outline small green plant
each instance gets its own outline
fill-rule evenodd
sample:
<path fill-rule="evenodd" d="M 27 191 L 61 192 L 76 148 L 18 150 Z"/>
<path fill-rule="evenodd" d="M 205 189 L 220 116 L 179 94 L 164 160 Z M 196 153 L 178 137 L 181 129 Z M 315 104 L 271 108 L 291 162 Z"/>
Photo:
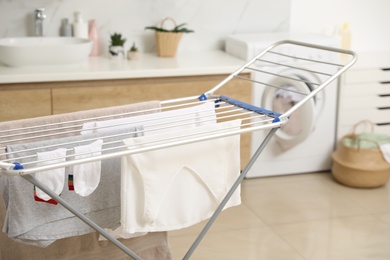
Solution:
<path fill-rule="evenodd" d="M 138 50 L 138 49 L 135 44 L 135 42 L 133 42 L 133 43 L 129 50 L 131 52 L 137 52 Z"/>
<path fill-rule="evenodd" d="M 110 36 L 111 38 L 111 46 L 123 46 L 125 44 L 126 40 L 125 38 L 122 38 L 122 34 L 118 33 L 115 33 Z"/>
<path fill-rule="evenodd" d="M 186 24 L 187 23 L 183 23 L 179 25 L 175 25 L 175 27 L 173 29 L 169 30 L 162 27 L 162 24 L 161 27 L 153 26 L 151 26 L 145 27 L 145 30 L 154 30 L 158 32 L 166 32 L 183 33 L 191 33 L 195 31 L 188 29 L 184 27 Z"/>

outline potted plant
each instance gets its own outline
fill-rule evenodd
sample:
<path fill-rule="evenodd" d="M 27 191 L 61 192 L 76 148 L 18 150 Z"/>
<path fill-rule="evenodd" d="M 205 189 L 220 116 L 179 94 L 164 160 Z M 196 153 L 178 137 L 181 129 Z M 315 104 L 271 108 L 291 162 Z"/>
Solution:
<path fill-rule="evenodd" d="M 128 60 L 139 60 L 140 56 L 140 51 L 139 53 L 138 48 L 135 43 L 134 41 L 133 43 L 128 52 L 127 51 L 127 56 Z"/>
<path fill-rule="evenodd" d="M 174 19 L 167 17 L 160 22 L 160 27 L 152 26 L 145 27 L 145 29 L 154 30 L 155 32 L 157 50 L 158 56 L 165 57 L 172 57 L 176 56 L 177 49 L 179 45 L 183 33 L 191 33 L 195 31 L 186 28 L 184 23 L 177 25 Z M 174 28 L 170 30 L 164 28 L 164 23 L 169 20 L 174 23 Z"/>
<path fill-rule="evenodd" d="M 125 55 L 124 46 L 126 39 L 121 36 L 123 35 L 119 33 L 115 33 L 110 36 L 111 40 L 111 45 L 110 43 L 109 49 L 110 57 L 113 58 L 124 58 Z"/>

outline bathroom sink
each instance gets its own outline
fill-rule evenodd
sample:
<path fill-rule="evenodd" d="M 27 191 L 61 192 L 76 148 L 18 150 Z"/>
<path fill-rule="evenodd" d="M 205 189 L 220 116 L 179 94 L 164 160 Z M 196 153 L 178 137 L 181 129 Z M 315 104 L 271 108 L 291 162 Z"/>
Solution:
<path fill-rule="evenodd" d="M 81 63 L 87 60 L 91 51 L 92 43 L 90 40 L 70 37 L 20 37 L 18 38 L 4 38 L 0 39 L 0 62 L 8 66 L 15 67 L 45 66 L 58 65 L 65 65 Z"/>

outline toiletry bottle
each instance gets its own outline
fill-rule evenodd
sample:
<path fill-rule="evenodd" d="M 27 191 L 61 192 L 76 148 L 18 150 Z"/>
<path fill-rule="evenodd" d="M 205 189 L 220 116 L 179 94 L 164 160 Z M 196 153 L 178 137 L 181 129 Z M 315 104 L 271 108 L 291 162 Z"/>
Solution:
<path fill-rule="evenodd" d="M 90 56 L 98 56 L 99 54 L 99 40 L 98 36 L 97 25 L 95 20 L 90 20 L 89 23 L 89 38 L 92 42 L 92 47 L 91 51 Z"/>
<path fill-rule="evenodd" d="M 351 32 L 350 32 L 348 23 L 344 23 L 344 24 L 340 32 L 341 40 L 341 48 L 344 49 L 350 49 L 351 47 Z"/>
<path fill-rule="evenodd" d="M 67 37 L 71 37 L 73 36 L 72 29 L 72 25 L 70 24 L 68 19 L 66 18 L 65 18 L 61 20 L 60 35 L 61 36 Z"/>
<path fill-rule="evenodd" d="M 85 22 L 84 22 L 80 12 L 76 12 L 75 15 L 75 20 L 73 24 L 73 35 L 74 37 L 88 39 L 88 24 Z"/>

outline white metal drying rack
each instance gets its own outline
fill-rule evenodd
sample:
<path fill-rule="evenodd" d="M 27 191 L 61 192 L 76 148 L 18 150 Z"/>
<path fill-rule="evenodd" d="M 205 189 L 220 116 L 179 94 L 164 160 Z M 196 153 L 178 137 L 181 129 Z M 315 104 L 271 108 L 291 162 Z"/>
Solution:
<path fill-rule="evenodd" d="M 214 102 L 218 122 L 240 118 L 242 122 L 240 130 L 227 128 L 220 131 L 199 133 L 188 136 L 177 136 L 173 139 L 166 139 L 146 144 L 141 148 L 126 147 L 121 141 L 113 148 L 101 148 L 107 153 L 99 155 L 92 155 L 88 158 L 80 159 L 66 158 L 66 162 L 50 164 L 43 166 L 33 166 L 37 162 L 29 163 L 15 164 L 14 161 L 26 159 L 20 158 L 0 161 L 0 175 L 11 176 L 20 176 L 38 187 L 75 215 L 110 241 L 129 256 L 135 259 L 141 259 L 136 254 L 70 205 L 59 196 L 48 189 L 34 177 L 30 174 L 58 168 L 68 167 L 73 165 L 102 160 L 159 149 L 246 133 L 263 130 L 270 130 L 267 135 L 209 220 L 189 249 L 183 259 L 189 259 L 234 192 L 241 183 L 257 158 L 277 130 L 288 121 L 290 115 L 310 99 L 315 98 L 316 94 L 324 89 L 328 84 L 336 79 L 357 61 L 357 56 L 353 51 L 288 40 L 273 44 L 250 60 L 209 91 L 199 96 L 187 97 L 160 102 L 163 110 L 178 109 L 196 105 L 205 102 Z M 239 75 L 247 71 L 267 75 L 271 75 L 276 78 L 294 80 L 315 86 L 309 93 L 298 93 L 304 97 L 285 112 L 280 113 L 251 105 L 223 95 L 217 95 L 214 93 L 227 83 L 234 80 L 242 80 L 251 81 L 254 87 L 263 87 L 280 88 L 284 90 L 297 93 L 297 91 L 244 77 Z M 80 132 L 74 128 L 84 123 L 105 118 L 110 119 L 119 116 L 132 116 L 132 113 L 78 120 L 60 123 L 70 125 L 58 127 L 56 123 L 44 125 L 46 130 L 39 130 L 41 126 L 37 126 L 8 130 L 0 130 L 0 149 L 13 142 L 35 142 L 31 134 L 41 137 L 44 135 L 50 137 L 65 133 Z M 308 82 L 293 75 L 280 73 L 280 68 L 309 71 L 315 74 L 320 78 L 320 82 Z M 175 118 L 167 118 L 164 124 L 152 124 L 151 131 L 187 123 L 176 114 Z M 318 52 L 323 52 L 326 57 L 342 56 L 339 63 L 328 62 L 314 59 L 310 57 L 311 50 Z M 308 70 L 298 66 L 297 60 L 322 66 L 312 66 L 324 68 L 324 71 Z M 292 48 L 297 55 L 289 55 Z M 262 69 L 256 66 L 259 62 L 263 64 Z M 209 120 L 206 114 L 203 120 Z M 104 144 L 113 144 L 105 140 Z M 55 128 L 58 133 L 51 133 Z M 85 139 L 86 142 L 93 139 Z M 18 130 L 17 134 L 12 132 Z M 273 71 L 276 67 L 279 70 Z M 146 122 L 139 122 L 141 125 Z"/>

